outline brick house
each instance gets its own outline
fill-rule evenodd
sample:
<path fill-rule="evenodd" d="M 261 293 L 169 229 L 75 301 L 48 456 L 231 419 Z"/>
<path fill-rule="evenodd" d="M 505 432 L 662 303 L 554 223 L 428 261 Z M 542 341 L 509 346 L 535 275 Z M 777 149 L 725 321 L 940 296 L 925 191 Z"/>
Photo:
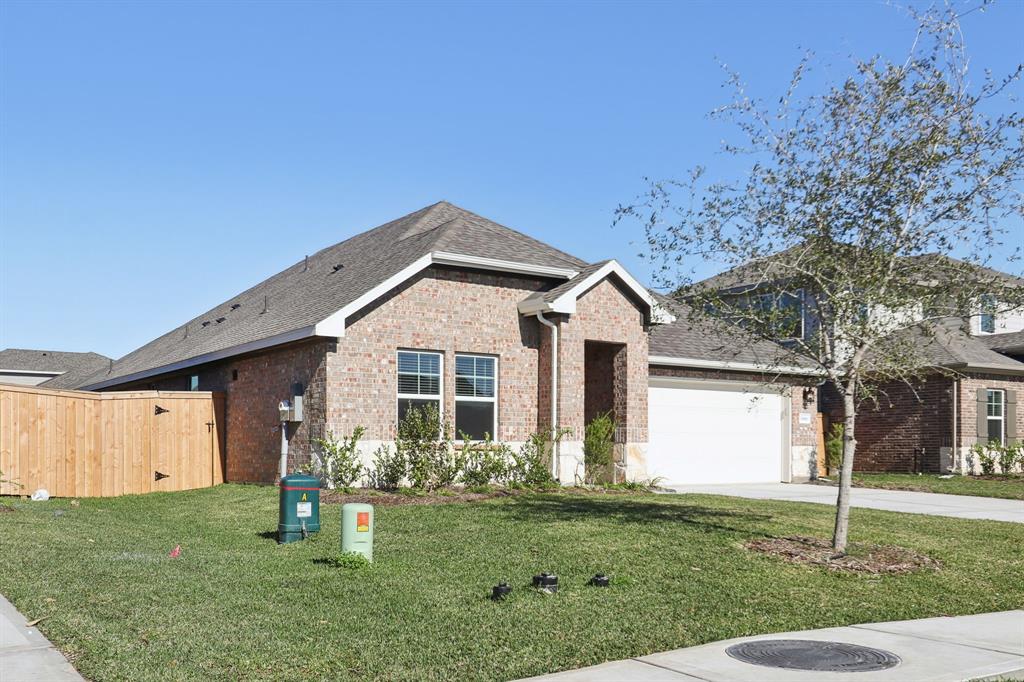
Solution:
<path fill-rule="evenodd" d="M 919 325 L 895 333 L 906 335 L 921 355 L 922 365 L 930 368 L 923 379 L 912 383 L 892 382 L 878 387 L 878 400 L 864 402 L 858 412 L 856 471 L 899 472 L 977 471 L 977 463 L 970 459 L 970 447 L 979 442 L 1013 443 L 1024 435 L 1024 411 L 1016 409 L 1024 387 L 1024 309 L 977 313 L 966 319 L 946 318 L 927 324 L 930 332 L 925 334 Z M 777 276 L 776 282 L 785 282 L 785 259 L 798 247 L 775 254 L 766 264 L 729 269 L 700 284 L 736 296 L 758 296 L 758 281 Z M 797 288 L 781 297 L 782 303 L 793 311 L 795 338 L 812 342 L 819 325 L 811 292 Z M 841 397 L 831 385 L 821 387 L 819 408 L 831 423 L 842 421 L 844 410 Z M 932 254 L 916 257 L 922 265 L 941 266 L 943 262 L 960 263 L 944 256 Z M 989 274 L 1022 286 L 1024 282 L 1006 273 L 980 268 Z M 906 319 L 921 321 L 920 311 L 911 311 Z M 887 316 L 898 317 L 890 311 L 879 311 Z M 779 339 L 783 345 L 794 339 Z"/>
<path fill-rule="evenodd" d="M 598 413 L 611 411 L 617 424 L 616 449 L 622 469 L 632 480 L 660 476 L 672 482 L 806 479 L 815 441 L 812 420 L 815 386 L 805 369 L 792 368 L 792 378 L 767 389 L 759 359 L 778 350 L 772 343 L 750 348 L 708 343 L 709 335 L 675 319 L 664 305 L 614 260 L 590 264 L 509 228 L 443 201 L 358 235 L 308 257 L 121 358 L 80 384 L 87 390 L 169 389 L 214 390 L 226 393 L 226 452 L 228 481 L 274 482 L 281 441 L 278 402 L 302 396 L 303 420 L 286 425 L 291 469 L 306 466 L 316 439 L 330 432 L 341 437 L 360 425 L 366 429 L 361 451 L 366 459 L 382 443 L 394 441 L 398 422 L 409 407 L 433 402 L 457 429 L 479 439 L 486 432 L 514 446 L 553 423 L 568 429 L 553 467 L 560 481 L 571 482 L 581 473 L 583 426 Z"/>

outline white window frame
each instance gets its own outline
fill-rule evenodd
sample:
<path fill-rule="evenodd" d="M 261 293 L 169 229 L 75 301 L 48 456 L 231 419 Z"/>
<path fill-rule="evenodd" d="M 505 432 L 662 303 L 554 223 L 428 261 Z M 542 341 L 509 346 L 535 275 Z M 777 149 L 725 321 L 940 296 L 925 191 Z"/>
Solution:
<path fill-rule="evenodd" d="M 398 402 L 403 399 L 412 400 L 437 400 L 439 418 L 443 423 L 444 415 L 444 353 L 437 351 L 403 348 L 396 350 L 396 377 L 395 424 L 397 429 L 399 422 Z M 398 381 L 399 371 L 398 358 L 401 353 L 414 353 L 424 355 L 433 355 L 439 357 L 439 372 L 438 391 L 437 395 L 419 393 L 415 394 L 403 393 L 398 390 Z"/>
<path fill-rule="evenodd" d="M 194 392 L 199 391 L 199 375 L 189 375 L 189 391 Z"/>
<path fill-rule="evenodd" d="M 999 445 L 1003 447 L 1006 443 L 1006 391 L 1002 389 L 987 389 L 986 399 L 986 422 L 990 429 L 991 422 L 996 421 L 1000 422 L 1000 434 Z M 999 404 L 1001 414 L 997 416 L 988 415 L 988 410 L 993 394 L 998 394 L 1002 397 Z M 992 441 L 987 439 L 987 443 Z"/>
<path fill-rule="evenodd" d="M 457 387 L 458 358 L 463 357 L 492 359 L 494 363 L 494 395 L 491 397 L 457 396 L 457 388 L 453 390 L 456 407 L 458 402 L 486 402 L 493 403 L 493 422 L 490 434 L 493 441 L 498 441 L 499 405 L 500 379 L 500 360 L 498 356 L 479 353 L 464 353 L 460 352 L 455 354 L 455 381 Z M 457 429 L 455 436 L 459 437 Z"/>
<path fill-rule="evenodd" d="M 995 310 L 996 304 L 993 296 L 986 294 L 981 297 L 981 310 L 979 314 L 979 334 L 983 335 L 992 334 L 996 332 L 998 322 Z M 991 329 L 985 329 L 986 325 L 986 319 L 990 319 L 991 323 Z"/>

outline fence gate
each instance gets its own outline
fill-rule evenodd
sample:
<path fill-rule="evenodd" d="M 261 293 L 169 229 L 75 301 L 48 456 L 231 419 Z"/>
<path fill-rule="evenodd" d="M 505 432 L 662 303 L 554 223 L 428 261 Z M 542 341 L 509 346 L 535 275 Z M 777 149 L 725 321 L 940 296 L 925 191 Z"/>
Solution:
<path fill-rule="evenodd" d="M 224 397 L 223 393 L 150 391 L 101 393 L 55 390 L 26 386 L 0 385 L 0 481 L 0 494 L 27 494 L 44 487 L 52 496 L 69 497 L 113 496 L 161 491 L 174 491 L 213 486 L 224 482 Z"/>

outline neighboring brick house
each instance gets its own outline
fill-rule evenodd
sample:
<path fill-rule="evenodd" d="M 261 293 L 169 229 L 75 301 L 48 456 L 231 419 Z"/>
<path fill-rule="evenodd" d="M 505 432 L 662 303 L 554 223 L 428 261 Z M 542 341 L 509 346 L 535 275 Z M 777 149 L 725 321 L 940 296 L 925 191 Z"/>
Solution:
<path fill-rule="evenodd" d="M 1000 337 L 1021 337 L 1021 332 L 980 336 L 971 335 L 969 326 L 960 320 L 949 319 L 936 326 L 932 334 L 917 334 L 917 345 L 935 371 L 921 381 L 893 382 L 879 387 L 877 400 L 863 403 L 857 415 L 857 455 L 854 468 L 861 471 L 916 472 L 977 471 L 978 463 L 970 458 L 970 447 L 979 442 L 996 441 L 1002 444 L 1016 442 L 1024 433 L 1024 410 L 1018 410 L 1019 397 L 1024 395 L 1024 363 L 992 348 L 1015 349 L 1014 340 Z M 823 391 L 822 410 L 834 421 L 842 420 L 842 401 L 834 391 Z"/>
<path fill-rule="evenodd" d="M 73 387 L 110 364 L 112 359 L 96 353 L 88 352 L 72 352 L 30 349 L 5 349 L 0 352 L 0 383 L 27 385 L 39 385 L 56 389 Z"/>
<path fill-rule="evenodd" d="M 434 402 L 457 429 L 479 438 L 486 432 L 514 446 L 554 423 L 569 430 L 560 447 L 554 473 L 566 483 L 581 475 L 583 426 L 598 413 L 611 411 L 617 423 L 617 452 L 627 476 L 638 480 L 670 471 L 695 471 L 699 480 L 782 480 L 805 477 L 807 449 L 813 445 L 802 416 L 798 427 L 787 424 L 807 410 L 803 388 L 798 409 L 793 411 L 788 383 L 779 389 L 786 401 L 770 396 L 772 415 L 749 418 L 733 396 L 755 386 L 757 367 L 748 361 L 729 368 L 730 352 L 716 366 L 708 367 L 709 348 L 689 352 L 681 326 L 655 297 L 614 260 L 589 264 L 529 237 L 443 201 L 322 250 L 118 360 L 81 384 L 89 390 L 124 390 L 138 388 L 216 390 L 226 393 L 227 480 L 271 483 L 276 477 L 280 439 L 278 402 L 303 396 L 303 420 L 286 426 L 291 469 L 306 466 L 316 439 L 328 434 L 347 435 L 358 425 L 366 428 L 361 450 L 366 461 L 379 444 L 394 441 L 398 420 L 412 406 Z M 652 444 L 648 419 L 650 398 L 659 395 L 649 377 L 668 371 L 717 380 L 711 392 L 689 385 L 678 395 L 715 397 L 721 392 L 733 413 L 728 430 L 750 434 L 750 443 L 766 432 L 789 440 L 757 450 L 769 466 L 729 466 L 732 456 L 749 456 L 748 448 L 732 445 L 727 432 L 713 449 L 660 440 Z M 666 330 L 673 339 L 655 359 L 648 347 L 662 337 L 651 330 Z M 690 420 L 695 443 L 706 420 Z M 676 458 L 688 461 L 691 468 L 673 468 Z M 739 470 L 740 476 L 703 474 Z M 659 420 L 668 408 L 658 401 Z"/>
<path fill-rule="evenodd" d="M 877 387 L 877 398 L 863 402 L 856 417 L 857 451 L 854 468 L 859 471 L 906 472 L 976 471 L 978 465 L 968 457 L 973 444 L 993 440 L 1004 444 L 1014 442 L 1024 434 L 1024 412 L 1016 408 L 1024 387 L 1024 309 L 975 314 L 966 319 L 949 318 L 927 323 L 928 334 L 917 325 L 894 333 L 913 337 L 911 346 L 920 350 L 922 365 L 929 368 L 923 378 L 909 382 L 894 381 Z M 740 296 L 757 296 L 759 283 L 776 276 L 784 282 L 785 260 L 795 247 L 754 266 L 739 266 L 703 281 L 700 285 Z M 796 333 L 804 341 L 814 341 L 818 328 L 811 297 L 802 288 L 782 297 L 783 305 L 793 307 Z M 820 408 L 831 423 L 843 420 L 843 401 L 834 387 L 824 386 L 820 392 Z M 937 254 L 915 257 L 920 264 L 962 263 Z M 989 275 L 1024 285 L 1017 277 L 990 269 L 978 268 Z M 908 320 L 922 320 L 919 310 L 907 316 Z"/>

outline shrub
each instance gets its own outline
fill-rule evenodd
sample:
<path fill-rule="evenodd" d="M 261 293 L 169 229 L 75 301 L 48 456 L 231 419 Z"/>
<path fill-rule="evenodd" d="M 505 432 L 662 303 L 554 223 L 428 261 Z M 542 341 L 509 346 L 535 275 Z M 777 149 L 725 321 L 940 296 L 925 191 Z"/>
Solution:
<path fill-rule="evenodd" d="M 999 447 L 988 443 L 976 443 L 971 447 L 970 451 L 977 459 L 983 475 L 991 475 L 995 473 L 996 456 L 994 447 Z"/>
<path fill-rule="evenodd" d="M 553 434 L 545 430 L 531 434 L 518 453 L 513 454 L 506 479 L 509 484 L 535 487 L 552 485 L 556 483 L 551 474 L 550 463 L 554 456 L 556 445 L 568 431 L 564 429 L 559 429 Z"/>
<path fill-rule="evenodd" d="M 314 460 L 313 473 L 324 480 L 328 488 L 348 488 L 359 479 L 364 471 L 357 445 L 366 430 L 361 426 L 357 426 L 351 435 L 339 441 L 335 438 L 334 434 L 329 432 L 326 438 L 314 440 L 321 450 L 319 454 L 313 453 Z"/>
<path fill-rule="evenodd" d="M 375 451 L 373 456 L 374 468 L 369 480 L 373 488 L 387 490 L 395 490 L 407 476 L 407 463 L 402 453 L 396 449 L 392 450 L 390 446 L 382 444 Z"/>
<path fill-rule="evenodd" d="M 1000 471 L 1003 474 L 1010 474 L 1014 472 L 1021 459 L 1024 454 L 1020 442 L 999 447 L 997 455 Z"/>
<path fill-rule="evenodd" d="M 592 483 L 608 474 L 611 465 L 613 461 L 615 423 L 608 411 L 595 417 L 585 428 L 583 448 L 584 452 L 585 476 L 587 482 Z"/>
<path fill-rule="evenodd" d="M 493 483 L 500 483 L 506 480 L 512 453 L 508 446 L 500 443 L 494 443 L 489 434 L 485 434 L 485 439 L 481 442 L 474 442 L 464 433 L 459 433 L 463 443 L 462 454 L 463 458 L 462 481 L 468 488 L 485 487 Z"/>
<path fill-rule="evenodd" d="M 831 471 L 837 470 L 841 467 L 843 451 L 844 424 L 840 422 L 835 422 L 830 425 L 829 431 L 825 440 L 825 460 L 827 468 Z"/>
<path fill-rule="evenodd" d="M 454 451 L 449 424 L 441 419 L 436 406 L 429 404 L 422 407 L 411 407 L 399 425 L 396 448 L 407 464 L 407 475 L 413 487 L 430 490 L 454 483 L 462 469 L 461 454 Z"/>

